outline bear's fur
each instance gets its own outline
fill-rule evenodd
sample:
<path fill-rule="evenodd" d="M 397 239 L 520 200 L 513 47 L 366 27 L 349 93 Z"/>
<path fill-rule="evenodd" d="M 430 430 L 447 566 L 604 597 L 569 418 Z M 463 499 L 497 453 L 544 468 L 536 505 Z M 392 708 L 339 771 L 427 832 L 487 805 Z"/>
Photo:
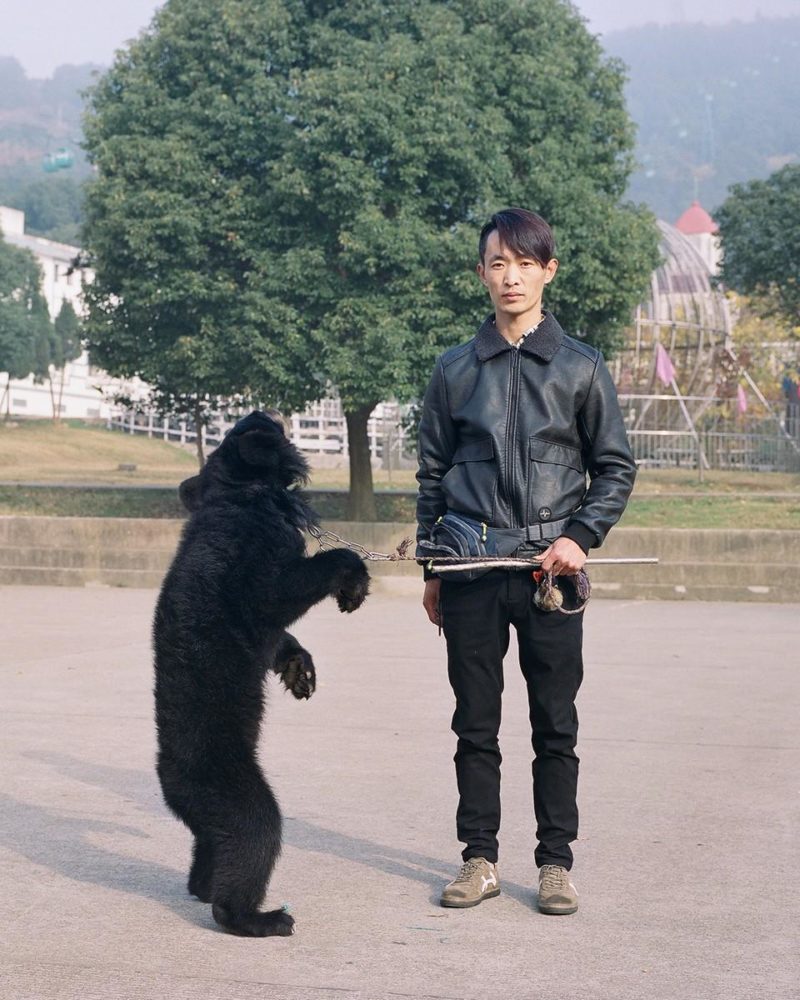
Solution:
<path fill-rule="evenodd" d="M 285 911 L 258 911 L 281 846 L 281 816 L 277 802 L 257 762 L 256 749 L 264 701 L 265 672 L 274 671 L 296 698 L 309 698 L 316 685 L 312 657 L 285 628 L 330 594 L 343 612 L 357 609 L 367 596 L 369 576 L 362 560 L 350 550 L 338 549 L 306 556 L 302 530 L 315 522 L 315 515 L 295 485 L 306 482 L 309 467 L 285 435 L 279 418 L 256 410 L 234 426 L 197 476 L 181 484 L 180 495 L 191 514 L 160 594 L 154 617 L 155 698 L 158 739 L 158 774 L 166 804 L 190 829 L 195 839 L 188 888 L 198 899 L 212 904 L 213 917 L 226 931 L 245 936 L 291 935 L 294 921 Z"/>

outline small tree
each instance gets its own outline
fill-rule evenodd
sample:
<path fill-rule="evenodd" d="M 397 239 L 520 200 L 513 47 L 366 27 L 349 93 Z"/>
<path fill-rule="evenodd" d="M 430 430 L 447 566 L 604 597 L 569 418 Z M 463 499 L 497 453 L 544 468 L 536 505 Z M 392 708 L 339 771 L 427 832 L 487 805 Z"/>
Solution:
<path fill-rule="evenodd" d="M 728 198 L 716 213 L 723 250 L 721 280 L 738 292 L 757 297 L 761 308 L 794 328 L 800 326 L 800 174 L 800 165 L 788 165 L 767 178 L 733 186 Z"/>
<path fill-rule="evenodd" d="M 9 245 L 0 237 L 0 368 L 7 376 L 4 394 L 6 421 L 10 415 L 10 386 L 13 379 L 25 378 L 32 373 L 39 375 L 47 371 L 52 329 L 46 302 L 40 290 L 42 276 L 38 263 L 28 251 Z"/>
<path fill-rule="evenodd" d="M 79 357 L 82 351 L 82 324 L 71 303 L 64 300 L 53 324 L 53 331 L 48 369 L 48 376 L 54 424 L 60 420 L 67 364 Z M 55 375 L 60 375 L 57 392 L 54 383 Z"/>

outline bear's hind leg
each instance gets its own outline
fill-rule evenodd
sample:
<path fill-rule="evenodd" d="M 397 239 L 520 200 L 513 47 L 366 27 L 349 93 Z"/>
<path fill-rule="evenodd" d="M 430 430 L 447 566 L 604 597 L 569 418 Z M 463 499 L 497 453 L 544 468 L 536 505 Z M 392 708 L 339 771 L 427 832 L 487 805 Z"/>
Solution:
<path fill-rule="evenodd" d="M 231 809 L 228 830 L 216 838 L 214 857 L 213 903 L 212 910 L 215 921 L 228 932 L 242 936 L 264 937 L 269 936 L 287 936 L 293 933 L 294 919 L 283 910 L 264 912 L 259 911 L 281 844 L 281 818 L 277 802 L 259 773 L 248 801 L 243 801 Z"/>
<path fill-rule="evenodd" d="M 193 850 L 193 858 L 188 881 L 188 892 L 204 903 L 212 903 L 212 886 L 214 870 L 214 849 L 212 841 L 205 837 L 196 835 Z"/>

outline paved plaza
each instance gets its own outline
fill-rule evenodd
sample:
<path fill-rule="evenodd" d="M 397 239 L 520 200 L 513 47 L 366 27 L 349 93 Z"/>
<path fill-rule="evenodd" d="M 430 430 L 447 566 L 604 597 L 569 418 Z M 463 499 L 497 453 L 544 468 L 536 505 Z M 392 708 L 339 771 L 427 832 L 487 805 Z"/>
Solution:
<path fill-rule="evenodd" d="M 190 835 L 163 807 L 155 777 L 149 632 L 155 590 L 1 587 L 0 859 L 3 929 L 0 941 L 1 1000 L 266 1000 L 433 998 L 528 1000 L 785 1000 L 800 995 L 798 884 L 800 800 L 798 605 L 593 601 L 586 613 L 586 676 L 579 700 L 582 824 L 574 871 L 582 909 L 573 917 L 544 917 L 535 910 L 529 736 L 524 690 L 514 653 L 508 654 L 502 740 L 504 763 L 499 897 L 470 910 L 444 910 L 437 905 L 438 892 L 460 862 L 454 831 L 455 788 L 444 646 L 407 583 L 381 586 L 358 614 L 344 616 L 327 600 L 293 630 L 315 655 L 320 686 L 309 703 L 297 703 L 271 680 L 261 759 L 285 813 L 285 847 L 269 891 L 268 905 L 289 904 L 298 926 L 293 938 L 256 940 L 230 937 L 216 930 L 209 908 L 185 893 Z"/>

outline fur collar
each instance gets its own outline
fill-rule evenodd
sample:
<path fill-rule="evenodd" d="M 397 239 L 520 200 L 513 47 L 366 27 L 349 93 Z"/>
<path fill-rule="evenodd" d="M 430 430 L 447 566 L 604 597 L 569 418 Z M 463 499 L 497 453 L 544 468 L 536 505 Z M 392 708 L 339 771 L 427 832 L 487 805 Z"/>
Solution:
<path fill-rule="evenodd" d="M 543 361 L 549 363 L 556 355 L 564 339 L 564 332 L 551 312 L 544 310 L 542 321 L 535 331 L 526 337 L 518 349 Z M 506 351 L 516 349 L 504 339 L 497 329 L 494 314 L 484 320 L 475 337 L 475 349 L 479 361 L 485 361 Z"/>

